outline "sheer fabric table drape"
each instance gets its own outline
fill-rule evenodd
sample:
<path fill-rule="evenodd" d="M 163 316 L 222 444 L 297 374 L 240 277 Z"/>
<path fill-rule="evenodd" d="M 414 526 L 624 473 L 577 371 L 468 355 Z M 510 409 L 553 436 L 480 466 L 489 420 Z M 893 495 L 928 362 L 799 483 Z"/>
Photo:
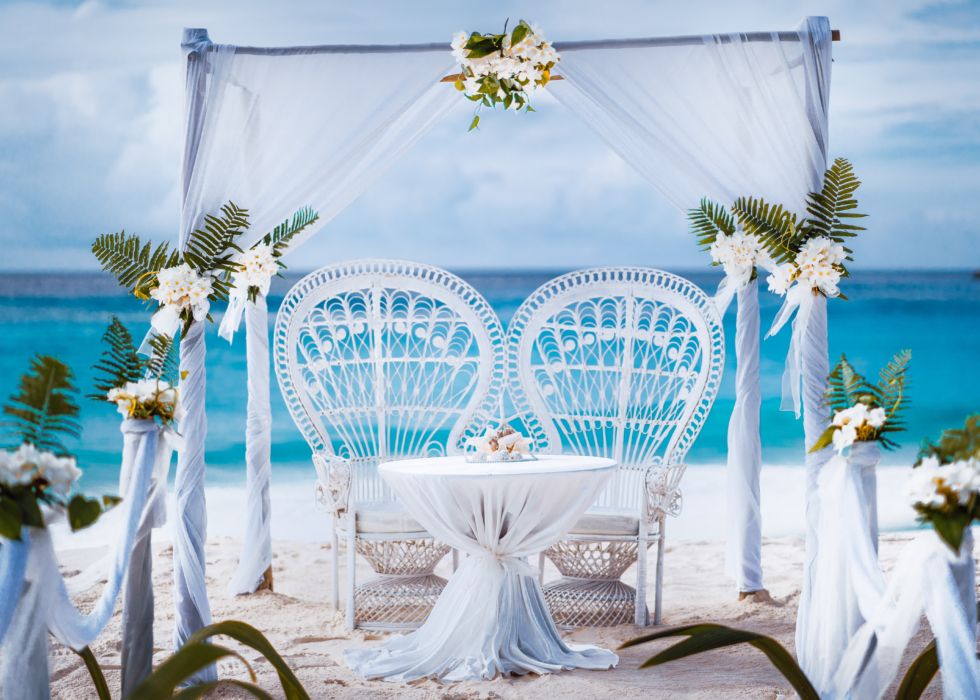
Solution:
<path fill-rule="evenodd" d="M 589 506 L 615 469 L 615 461 L 600 458 L 550 455 L 532 461 L 470 464 L 463 456 L 396 461 L 380 466 L 381 474 L 408 510 L 437 540 L 448 543 L 467 555 L 448 583 L 424 625 L 409 635 L 395 637 L 379 648 L 350 650 L 345 654 L 348 665 L 362 677 L 402 682 L 429 676 L 447 682 L 493 678 L 499 674 L 550 673 L 574 668 L 607 669 L 618 663 L 618 657 L 610 651 L 593 646 L 565 644 L 553 623 L 534 570 L 524 559 L 543 550 L 563 537 Z"/>

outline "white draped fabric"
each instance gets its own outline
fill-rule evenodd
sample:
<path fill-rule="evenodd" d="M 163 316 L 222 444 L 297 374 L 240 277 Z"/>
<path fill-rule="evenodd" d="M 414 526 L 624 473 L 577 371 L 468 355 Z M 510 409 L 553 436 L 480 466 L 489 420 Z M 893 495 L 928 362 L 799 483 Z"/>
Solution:
<path fill-rule="evenodd" d="M 3 642 L 3 668 L 0 683 L 3 697 L 49 697 L 49 682 L 47 660 L 49 631 L 64 645 L 80 649 L 90 644 L 102 631 L 111 617 L 118 597 L 130 569 L 131 557 L 141 534 L 158 522 L 164 506 L 161 500 L 166 481 L 166 470 L 172 451 L 163 430 L 151 421 L 123 420 L 122 427 L 125 439 L 121 481 L 123 500 L 121 508 L 120 536 L 114 547 L 106 584 L 98 601 L 89 614 L 81 614 L 74 605 L 59 571 L 57 559 L 49 531 L 42 528 L 24 528 L 23 542 L 12 549 L 15 557 L 27 549 L 26 567 L 13 599 L 17 606 Z M 152 601 L 152 581 L 138 590 L 130 587 L 138 608 L 142 607 L 148 589 Z M 124 630 L 124 638 L 137 639 L 146 634 L 152 635 L 152 602 L 149 630 Z M 152 659 L 152 636 L 148 650 Z M 138 643 L 135 650 L 146 646 Z M 137 621 L 145 625 L 146 619 Z"/>
<path fill-rule="evenodd" d="M 760 435 L 761 390 L 760 385 L 760 316 L 758 296 L 758 281 L 754 280 L 737 292 L 737 309 L 735 342 L 737 369 L 736 374 L 736 398 L 729 424 L 727 440 L 727 521 L 728 543 L 726 562 L 727 573 L 736 581 L 739 591 L 758 591 L 764 588 L 761 558 L 761 511 L 760 476 L 762 461 Z"/>
<path fill-rule="evenodd" d="M 972 531 L 968 528 L 959 552 L 955 553 L 931 530 L 922 534 L 904 549 L 890 575 L 888 585 L 875 609 L 850 641 L 834 679 L 834 696 L 864 700 L 879 699 L 896 678 L 904 651 L 917 630 L 924 613 L 936 638 L 944 698 L 980 698 L 980 663 L 976 657 L 977 631 L 975 568 Z"/>
<path fill-rule="evenodd" d="M 347 206 L 462 97 L 440 78 L 455 69 L 446 43 L 404 46 L 323 46 L 268 49 L 213 45 L 204 30 L 185 30 L 184 47 L 188 57 L 187 102 L 181 244 L 206 214 L 229 199 L 251 210 L 252 228 L 242 244 L 249 245 L 301 206 L 311 206 L 320 213 L 319 224 L 294 241 L 290 252 Z M 686 210 L 705 195 L 727 204 L 742 194 L 762 196 L 802 211 L 805 193 L 818 187 L 826 163 L 827 93 L 829 87 L 830 27 L 826 18 L 807 18 L 797 31 L 635 40 L 561 43 L 563 81 L 550 84 L 550 94 L 589 124 L 610 146 L 677 205 Z M 207 616 L 203 577 L 203 545 L 203 495 L 192 497 L 184 491 L 189 510 L 180 509 L 181 552 L 175 547 L 178 586 L 177 644 Z M 195 457 L 181 457 L 182 482 L 192 489 L 203 483 L 203 390 L 186 386 L 203 379 L 203 341 L 185 358 L 196 373 L 183 384 L 201 406 L 188 406 L 188 449 Z M 758 492 L 755 464 L 740 457 L 736 473 L 755 482 L 746 492 Z M 266 370 L 250 364 L 251 383 L 259 385 Z M 260 507 L 248 512 L 247 521 L 263 521 L 267 514 Z M 732 535 L 744 542 L 756 537 L 750 529 Z M 759 453 L 757 435 L 748 447 L 744 454 Z M 751 426 L 741 425 L 736 431 L 751 437 Z M 754 506 L 747 502 L 741 509 L 751 515 Z M 741 568 L 758 569 L 751 560 Z"/>
<path fill-rule="evenodd" d="M 266 297 L 259 295 L 254 302 L 245 302 L 247 365 L 249 369 L 246 433 L 246 518 L 242 548 L 238 567 L 229 585 L 229 592 L 233 595 L 253 593 L 262 581 L 263 574 L 272 564 L 270 487 L 271 483 L 271 407 L 270 400 L 268 311 Z"/>
<path fill-rule="evenodd" d="M 850 639 L 879 606 L 886 584 L 877 559 L 877 532 L 872 533 L 869 515 L 874 494 L 866 491 L 866 469 L 877 464 L 878 450 L 876 443 L 856 443 L 848 458 L 837 454 L 827 462 L 819 476 L 820 513 L 817 533 L 820 544 L 813 566 L 812 603 L 808 610 L 816 615 L 806 625 L 810 632 L 803 641 L 809 646 L 797 648 L 797 655 L 806 674 L 823 696 L 833 697 L 834 677 Z"/>
<path fill-rule="evenodd" d="M 361 676 L 401 682 L 427 677 L 449 682 L 495 678 L 498 674 L 550 673 L 573 668 L 606 669 L 618 664 L 618 657 L 610 651 L 592 646 L 566 645 L 554 625 L 534 569 L 525 560 L 561 539 L 590 505 L 615 470 L 615 463 L 607 459 L 571 456 L 543 456 L 532 462 L 473 464 L 460 456 L 390 462 L 380 468 L 382 476 L 408 510 L 436 540 L 445 542 L 467 555 L 451 578 L 423 626 L 408 635 L 393 638 L 379 648 L 348 650 L 345 654 L 348 665 Z"/>

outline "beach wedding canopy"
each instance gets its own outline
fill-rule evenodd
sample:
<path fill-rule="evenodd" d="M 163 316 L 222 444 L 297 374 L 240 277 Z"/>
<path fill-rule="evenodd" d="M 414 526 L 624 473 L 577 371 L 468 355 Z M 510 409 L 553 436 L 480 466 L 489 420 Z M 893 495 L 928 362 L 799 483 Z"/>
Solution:
<path fill-rule="evenodd" d="M 260 48 L 212 43 L 205 29 L 187 29 L 182 42 L 187 62 L 180 246 L 205 217 L 229 200 L 248 207 L 252 225 L 239 244 L 247 248 L 299 207 L 310 206 L 319 213 L 319 222 L 290 243 L 290 255 L 360 195 L 462 98 L 452 85 L 457 68 L 447 43 L 384 46 L 348 45 Z M 803 214 L 807 192 L 820 189 L 828 157 L 828 113 L 832 32 L 826 17 L 809 17 L 796 30 L 644 39 L 558 42 L 560 76 L 546 88 L 556 100 L 577 115 L 671 202 L 685 211 L 704 197 L 727 203 L 746 193 L 782 203 Z M 195 321 L 181 342 L 182 394 L 186 414 L 176 476 L 175 576 L 177 613 L 175 639 L 178 646 L 210 619 L 205 579 L 205 323 Z M 759 320 L 756 282 L 739 292 L 736 399 L 729 435 L 731 569 L 742 590 L 761 590 Z M 249 402 L 246 435 L 247 489 L 246 534 L 239 570 L 230 588 L 235 594 L 254 591 L 271 562 L 269 494 L 271 429 L 269 397 L 268 319 L 264 297 L 245 303 Z M 826 410 L 820 407 L 824 377 L 828 374 L 825 299 L 815 301 L 805 336 L 796 343 L 803 367 L 803 403 L 806 444 L 813 444 L 826 425 Z M 827 450 L 807 457 L 807 544 L 813 539 L 815 477 Z M 230 312 L 221 333 L 230 339 L 238 322 Z M 792 376 L 795 387 L 784 387 L 784 394 L 799 397 L 799 375 Z"/>

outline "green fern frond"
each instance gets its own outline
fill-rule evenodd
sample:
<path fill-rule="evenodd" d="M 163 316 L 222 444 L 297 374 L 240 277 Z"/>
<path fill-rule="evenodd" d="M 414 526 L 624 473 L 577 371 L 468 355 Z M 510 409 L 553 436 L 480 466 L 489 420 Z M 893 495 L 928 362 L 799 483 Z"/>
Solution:
<path fill-rule="evenodd" d="M 221 207 L 221 216 L 206 215 L 202 226 L 191 233 L 182 254 L 183 261 L 201 273 L 215 271 L 231 272 L 235 269 L 232 259 L 233 252 L 243 252 L 235 241 L 248 227 L 248 212 L 230 201 Z M 216 298 L 221 299 L 227 298 L 227 284 L 218 284 Z"/>
<path fill-rule="evenodd" d="M 12 395 L 3 407 L 3 413 L 9 417 L 7 424 L 9 434 L 20 442 L 28 442 L 40 449 L 47 450 L 60 454 L 68 454 L 61 440 L 63 436 L 78 437 L 80 430 L 78 419 L 79 408 L 75 400 L 76 388 L 72 383 L 73 375 L 68 366 L 51 356 L 38 355 L 32 358 L 29 371 L 21 377 L 18 393 Z"/>
<path fill-rule="evenodd" d="M 735 231 L 735 224 L 731 214 L 722 206 L 703 198 L 697 208 L 689 209 L 688 218 L 690 230 L 696 236 L 698 244 L 703 250 L 707 250 L 715 241 L 719 235 L 733 235 Z"/>
<path fill-rule="evenodd" d="M 296 211 L 290 219 L 285 220 L 262 238 L 261 242 L 272 247 L 276 254 L 281 255 L 292 239 L 301 232 L 319 220 L 318 212 L 309 207 L 305 207 Z"/>
<path fill-rule="evenodd" d="M 109 390 L 123 385 L 127 382 L 135 382 L 143 377 L 145 361 L 138 354 L 131 334 L 116 316 L 113 316 L 110 323 L 102 338 L 105 347 L 98 363 L 94 365 L 94 392 L 86 397 L 99 401 L 104 401 Z"/>
<path fill-rule="evenodd" d="M 770 204 L 759 198 L 747 197 L 739 197 L 733 205 L 732 212 L 739 225 L 745 232 L 756 235 L 774 260 L 781 263 L 793 261 L 795 255 L 798 233 L 798 220 L 796 215 L 788 211 L 780 204 Z"/>
<path fill-rule="evenodd" d="M 820 192 L 812 192 L 808 194 L 807 210 L 808 216 L 804 223 L 807 233 L 806 237 L 825 236 L 839 243 L 857 235 L 865 227 L 846 223 L 842 220 L 861 218 L 866 216 L 856 211 L 858 204 L 854 194 L 861 184 L 854 172 L 852 165 L 845 158 L 837 158 L 829 169 L 825 171 L 823 186 Z"/>
<path fill-rule="evenodd" d="M 828 376 L 826 398 L 832 415 L 837 412 L 851 407 L 859 401 L 877 404 L 879 393 L 876 386 L 872 385 L 852 366 L 843 354 L 840 360 Z"/>
<path fill-rule="evenodd" d="M 885 408 L 888 418 L 881 432 L 897 432 L 905 429 L 904 418 L 904 412 L 910 404 L 906 391 L 908 387 L 907 374 L 912 357 L 911 349 L 904 349 L 895 354 L 885 367 L 880 371 L 878 385 L 881 401 L 880 405 Z"/>
<path fill-rule="evenodd" d="M 145 296 L 155 274 L 158 270 L 178 264 L 179 254 L 176 250 L 171 252 L 167 243 L 161 243 L 154 248 L 151 242 L 144 243 L 137 234 L 128 234 L 121 232 L 99 235 L 92 245 L 92 251 L 103 270 L 115 276 L 119 284 L 138 296 Z"/>
<path fill-rule="evenodd" d="M 149 376 L 167 382 L 172 385 L 176 385 L 179 375 L 179 359 L 178 346 L 173 337 L 167 335 L 157 334 L 150 338 L 149 343 L 151 350 L 151 354 L 145 361 L 145 373 Z"/>

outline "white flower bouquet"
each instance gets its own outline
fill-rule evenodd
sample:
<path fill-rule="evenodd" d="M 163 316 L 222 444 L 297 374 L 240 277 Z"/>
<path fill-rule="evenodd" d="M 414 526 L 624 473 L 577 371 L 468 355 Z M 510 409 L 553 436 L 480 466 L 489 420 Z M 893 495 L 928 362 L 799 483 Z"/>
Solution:
<path fill-rule="evenodd" d="M 911 350 L 902 350 L 880 371 L 878 383 L 871 383 L 852 366 L 844 355 L 829 376 L 826 397 L 831 410 L 831 423 L 809 451 L 816 452 L 832 444 L 838 455 L 858 442 L 878 441 L 885 449 L 893 449 L 898 446 L 888 436 L 905 428 L 900 417 L 908 401 L 905 392 L 908 368 L 911 360 Z"/>
<path fill-rule="evenodd" d="M 454 86 L 477 105 L 477 110 L 502 104 L 505 109 L 533 111 L 529 101 L 535 91 L 545 86 L 551 78 L 551 71 L 560 60 L 560 55 L 544 37 L 540 28 L 521 20 L 511 32 L 507 33 L 506 22 L 503 34 L 457 33 L 451 42 L 452 52 L 462 70 Z M 479 125 L 478 112 L 470 123 L 470 131 Z"/>
<path fill-rule="evenodd" d="M 919 516 L 920 521 L 931 524 L 939 536 L 955 553 L 959 551 L 966 530 L 974 520 L 980 518 L 980 414 L 968 418 L 962 430 L 946 430 L 937 444 L 925 444 L 906 486 L 906 495 Z"/>
<path fill-rule="evenodd" d="M 533 458 L 530 452 L 532 442 L 526 437 L 506 424 L 495 430 L 489 427 L 483 436 L 469 438 L 466 445 L 474 451 L 468 456 L 469 461 L 478 462 L 488 462 L 519 461 Z"/>

